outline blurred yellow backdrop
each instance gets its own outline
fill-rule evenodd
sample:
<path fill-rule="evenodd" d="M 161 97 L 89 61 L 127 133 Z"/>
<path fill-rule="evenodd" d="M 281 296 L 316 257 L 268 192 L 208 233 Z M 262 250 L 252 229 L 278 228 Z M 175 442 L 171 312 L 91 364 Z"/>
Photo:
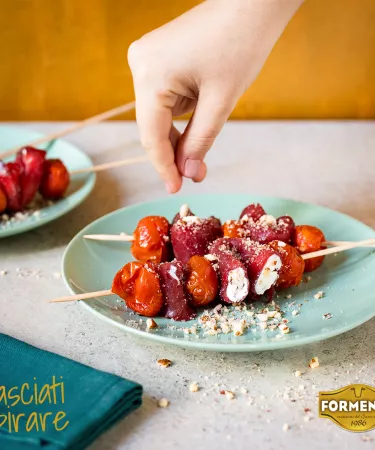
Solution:
<path fill-rule="evenodd" d="M 170 20 L 200 2 L 193 0 L 135 0 L 0 0 L 0 120 L 52 120 L 81 119 L 134 99 L 131 76 L 126 59 L 127 48 L 131 42 L 148 31 Z M 375 0 L 306 0 L 274 49 L 258 79 L 241 99 L 232 116 L 237 119 L 268 118 L 375 118 Z M 134 118 L 131 114 L 124 118 Z"/>

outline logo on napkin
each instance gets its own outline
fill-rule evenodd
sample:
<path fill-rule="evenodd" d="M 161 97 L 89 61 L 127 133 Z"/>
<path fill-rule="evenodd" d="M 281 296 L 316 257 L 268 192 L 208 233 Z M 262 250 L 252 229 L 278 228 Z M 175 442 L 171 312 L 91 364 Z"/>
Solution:
<path fill-rule="evenodd" d="M 329 419 L 340 427 L 353 432 L 365 432 L 375 428 L 375 388 L 371 386 L 363 384 L 352 384 L 334 391 L 319 392 L 319 417 Z"/>
<path fill-rule="evenodd" d="M 65 401 L 65 397 L 64 382 L 61 377 L 52 376 L 51 383 L 41 384 L 37 382 L 35 377 L 31 383 L 26 382 L 19 386 L 9 386 L 0 385 L 0 427 L 10 433 L 38 431 L 44 432 L 52 430 L 62 431 L 69 425 L 69 421 L 63 409 Z"/>

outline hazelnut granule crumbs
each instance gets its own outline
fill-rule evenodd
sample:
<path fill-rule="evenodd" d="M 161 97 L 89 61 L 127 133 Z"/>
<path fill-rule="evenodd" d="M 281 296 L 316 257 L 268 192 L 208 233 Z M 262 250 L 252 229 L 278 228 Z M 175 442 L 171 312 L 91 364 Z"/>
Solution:
<path fill-rule="evenodd" d="M 313 369 L 319 367 L 319 362 L 318 357 L 313 357 L 309 363 L 309 367 Z"/>
<path fill-rule="evenodd" d="M 165 408 L 169 406 L 170 402 L 166 398 L 162 398 L 158 400 L 158 406 L 162 408 Z"/>
<path fill-rule="evenodd" d="M 314 296 L 315 299 L 320 299 L 324 297 L 324 292 L 322 291 L 318 291 Z"/>
<path fill-rule="evenodd" d="M 225 391 L 224 392 L 224 393 L 227 399 L 229 400 L 233 400 L 235 398 L 235 394 L 231 391 L 227 390 Z"/>
<path fill-rule="evenodd" d="M 159 366 L 166 368 L 170 366 L 171 366 L 172 362 L 168 359 L 159 359 L 157 362 Z"/>
<path fill-rule="evenodd" d="M 285 432 L 289 430 L 290 428 L 290 426 L 286 423 L 285 423 L 282 428 L 283 431 Z"/>
<path fill-rule="evenodd" d="M 190 392 L 197 392 L 199 391 L 199 387 L 198 384 L 194 382 L 195 383 L 190 384 L 189 388 Z"/>
<path fill-rule="evenodd" d="M 300 377 L 302 374 L 302 372 L 298 370 L 294 372 L 294 374 L 296 377 Z"/>
<path fill-rule="evenodd" d="M 158 326 L 155 321 L 151 318 L 148 318 L 146 321 L 147 330 L 148 329 L 153 329 L 158 328 Z"/>

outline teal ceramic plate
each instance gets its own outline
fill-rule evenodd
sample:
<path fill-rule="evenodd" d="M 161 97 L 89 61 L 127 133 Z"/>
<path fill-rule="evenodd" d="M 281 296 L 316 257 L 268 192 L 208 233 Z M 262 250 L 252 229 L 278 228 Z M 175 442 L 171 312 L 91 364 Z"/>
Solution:
<path fill-rule="evenodd" d="M 288 320 L 290 334 L 280 334 L 279 330 L 264 332 L 256 325 L 247 330 L 243 336 L 236 337 L 232 334 L 206 335 L 201 331 L 197 335 L 185 334 L 183 328 L 190 328 L 194 322 L 176 322 L 163 318 L 155 318 L 160 328 L 155 331 L 146 331 L 145 319 L 127 310 L 116 296 L 103 297 L 79 303 L 84 307 L 111 324 L 146 339 L 198 349 L 234 352 L 279 349 L 310 343 L 337 335 L 361 325 L 375 315 L 375 296 L 374 287 L 375 259 L 374 250 L 361 248 L 326 257 L 322 266 L 311 274 L 312 279 L 296 288 L 281 292 L 276 300 Z M 130 246 L 127 242 L 116 243 L 83 240 L 83 234 L 117 234 L 121 232 L 131 233 L 140 219 L 147 215 L 162 215 L 171 220 L 182 204 L 186 202 L 198 216 L 214 215 L 224 220 L 237 217 L 246 205 L 253 202 L 260 202 L 268 213 L 277 217 L 286 214 L 291 215 L 297 224 L 310 224 L 322 228 L 328 240 L 361 240 L 374 237 L 375 233 L 371 228 L 341 213 L 319 206 L 277 198 L 243 195 L 202 195 L 198 196 L 173 197 L 163 200 L 131 206 L 114 212 L 90 224 L 73 239 L 66 250 L 63 260 L 63 273 L 65 281 L 71 293 L 78 293 L 109 289 L 114 275 L 125 263 L 131 260 Z M 318 291 L 324 291 L 324 297 L 320 299 L 313 298 Z M 299 315 L 293 315 L 294 310 L 299 310 Z M 235 313 L 249 315 L 246 311 Z M 255 304 L 257 310 L 263 305 Z M 290 293 L 292 297 L 286 298 Z"/>
<path fill-rule="evenodd" d="M 2 220 L 2 216 L 0 213 L 0 238 L 18 234 L 36 228 L 53 220 L 67 213 L 81 203 L 90 193 L 94 186 L 96 177 L 94 173 L 89 174 L 82 174 L 73 176 L 66 196 L 65 198 L 56 202 L 55 203 L 25 210 L 24 214 L 15 216 L 12 220 Z M 60 158 L 69 170 L 73 170 L 92 166 L 92 162 L 88 156 L 75 146 L 67 142 L 58 139 L 49 145 L 48 150 L 48 158 Z M 6 150 L 26 143 L 42 136 L 41 134 L 28 130 L 17 127 L 0 126 L 0 153 Z M 46 148 L 42 144 L 39 148 Z"/>

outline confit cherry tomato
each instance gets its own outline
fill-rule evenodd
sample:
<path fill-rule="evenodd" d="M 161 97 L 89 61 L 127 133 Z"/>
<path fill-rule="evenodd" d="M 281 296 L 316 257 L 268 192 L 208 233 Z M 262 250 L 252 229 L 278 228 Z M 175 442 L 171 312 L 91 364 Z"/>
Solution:
<path fill-rule="evenodd" d="M 2 188 L 0 186 L 0 214 L 4 212 L 7 206 L 7 198 Z"/>
<path fill-rule="evenodd" d="M 44 161 L 43 173 L 39 189 L 40 194 L 47 200 L 55 200 L 59 199 L 63 197 L 69 185 L 70 181 L 70 176 L 68 171 L 66 167 L 61 160 L 57 159 L 49 159 Z"/>
<path fill-rule="evenodd" d="M 112 291 L 124 300 L 127 306 L 134 311 L 142 315 L 150 317 L 156 316 L 160 311 L 164 303 L 159 278 L 152 263 L 130 262 L 117 272 L 112 285 Z"/>
<path fill-rule="evenodd" d="M 211 302 L 217 297 L 219 285 L 217 273 L 210 262 L 205 258 L 201 256 L 192 256 L 188 261 L 186 269 L 187 273 L 185 286 L 187 291 L 191 296 L 191 303 L 195 306 L 201 306 L 206 305 Z"/>
<path fill-rule="evenodd" d="M 227 220 L 223 225 L 222 227 L 223 231 L 223 236 L 229 238 L 242 238 L 247 236 L 245 235 L 250 234 L 242 222 L 241 221 L 233 220 Z"/>
<path fill-rule="evenodd" d="M 304 254 L 312 252 L 317 251 L 323 248 L 322 244 L 325 240 L 325 237 L 322 231 L 318 228 L 313 226 L 307 225 L 300 225 L 295 227 L 292 240 L 293 244 L 299 252 L 299 253 Z M 311 272 L 317 269 L 322 263 L 324 259 L 324 255 L 319 257 L 313 258 L 305 260 L 305 272 Z"/>
<path fill-rule="evenodd" d="M 164 217 L 160 216 L 147 216 L 140 220 L 133 234 L 134 238 L 131 248 L 133 256 L 138 260 L 143 262 L 152 261 L 156 263 L 164 262 L 169 259 L 170 253 L 169 231 L 170 227 L 168 220 Z"/>
<path fill-rule="evenodd" d="M 303 275 L 305 267 L 305 262 L 302 258 L 298 251 L 292 246 L 281 241 L 271 241 L 268 245 L 272 247 L 277 252 L 281 259 L 282 264 L 281 268 L 279 272 L 279 277 L 277 281 L 276 287 L 283 288 L 288 288 L 294 286 L 298 286 L 301 282 Z"/>

